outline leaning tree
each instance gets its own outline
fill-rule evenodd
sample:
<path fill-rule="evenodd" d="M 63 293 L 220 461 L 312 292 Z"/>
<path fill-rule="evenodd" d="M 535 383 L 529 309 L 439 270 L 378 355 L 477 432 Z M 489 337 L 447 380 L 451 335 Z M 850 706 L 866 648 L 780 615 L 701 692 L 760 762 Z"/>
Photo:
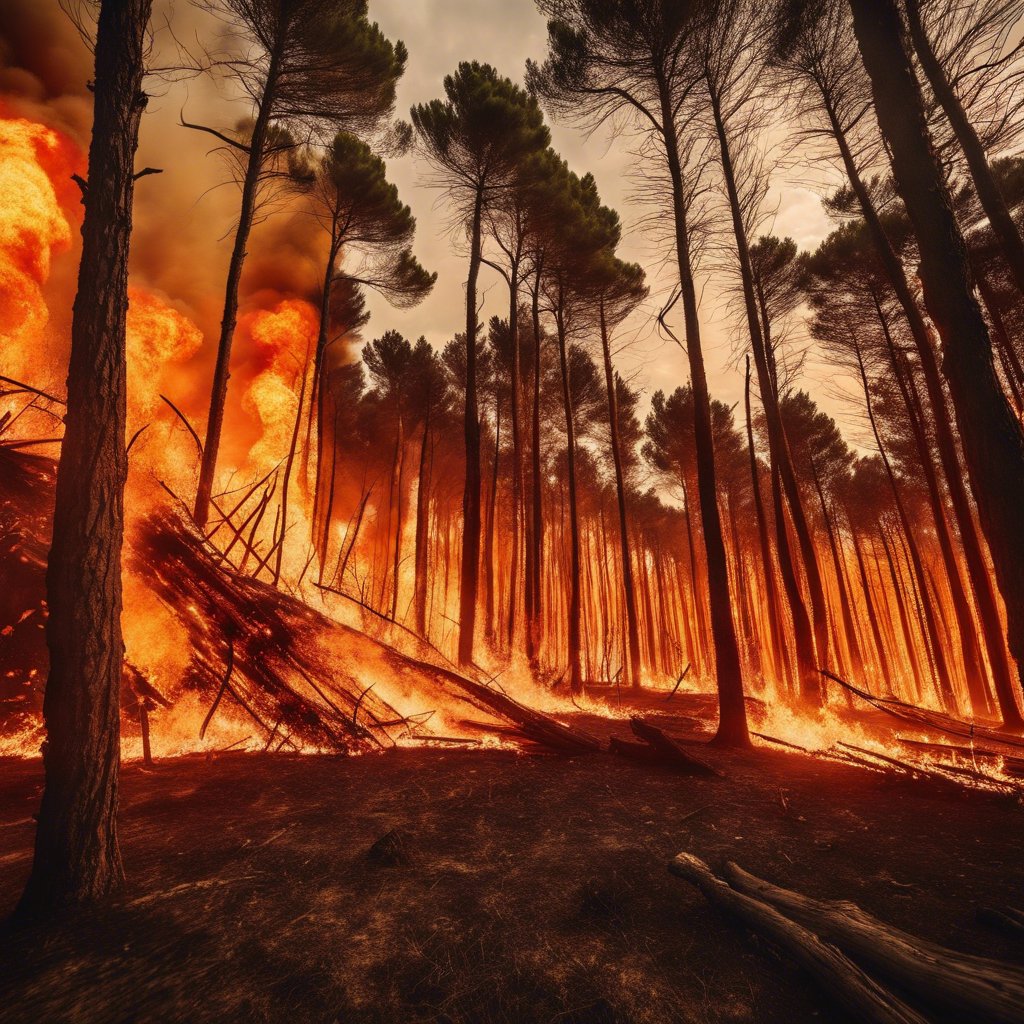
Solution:
<path fill-rule="evenodd" d="M 335 446 L 340 439 L 328 431 L 325 413 L 327 394 L 323 386 L 326 360 L 331 345 L 346 333 L 347 324 L 342 320 L 341 331 L 332 335 L 332 296 L 340 283 L 355 291 L 367 289 L 381 293 L 395 308 L 409 308 L 422 301 L 436 282 L 436 273 L 427 273 L 409 249 L 417 225 L 409 207 L 401 202 L 396 186 L 388 181 L 385 162 L 365 142 L 349 132 L 338 132 L 317 166 L 309 197 L 311 213 L 327 236 L 327 255 L 321 289 L 319 321 L 310 390 L 307 432 L 307 458 L 312 427 L 316 423 L 317 449 L 313 508 L 320 509 L 323 485 L 325 441 L 330 433 L 330 443 Z"/>
<path fill-rule="evenodd" d="M 1020 510 L 1024 505 L 1024 428 L 1010 405 L 996 373 L 990 336 L 974 290 L 974 283 L 964 239 L 954 214 L 943 168 L 934 151 L 925 118 L 922 94 L 905 46 L 900 14 L 892 0 L 850 0 L 858 46 L 869 76 L 878 124 L 889 150 L 895 181 L 917 235 L 924 302 L 943 344 L 942 368 L 948 383 L 966 464 L 1006 608 L 1008 641 L 1019 668 L 1024 664 L 1024 532 L 1020 528 Z M 1005 725 L 1023 728 L 1024 719 L 1017 708 L 1004 705 L 1002 709 Z"/>
<path fill-rule="evenodd" d="M 244 55 L 232 54 L 213 63 L 226 68 L 251 107 L 245 131 L 231 133 L 181 120 L 185 126 L 213 135 L 237 162 L 241 189 L 241 201 L 229 265 L 207 427 L 194 512 L 195 522 L 204 527 L 208 517 L 220 445 L 230 371 L 230 360 L 239 304 L 239 290 L 250 237 L 261 201 L 278 176 L 307 173 L 296 157 L 302 145 L 312 139 L 329 138 L 340 128 L 360 136 L 376 133 L 393 109 L 396 84 L 404 70 L 407 53 L 402 42 L 392 44 L 367 17 L 367 0 L 208 0 L 207 6 L 226 23 L 230 36 L 245 41 Z"/>

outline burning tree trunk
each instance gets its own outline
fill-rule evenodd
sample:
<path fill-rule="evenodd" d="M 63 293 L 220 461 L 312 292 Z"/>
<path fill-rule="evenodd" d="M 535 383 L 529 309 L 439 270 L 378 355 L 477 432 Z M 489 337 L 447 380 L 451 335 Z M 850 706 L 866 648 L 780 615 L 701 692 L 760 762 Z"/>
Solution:
<path fill-rule="evenodd" d="M 565 325 L 563 309 L 560 302 L 556 310 L 556 320 L 566 432 L 568 471 L 569 519 L 570 543 L 570 590 L 568 616 L 568 662 L 571 693 L 581 693 L 583 688 L 581 664 L 581 598 L 580 553 L 577 494 L 575 425 L 569 373 Z"/>
<path fill-rule="evenodd" d="M 608 402 L 610 438 L 615 474 L 621 550 L 621 556 L 627 632 L 628 682 L 635 690 L 641 686 L 639 636 L 635 592 L 629 544 L 625 488 L 619 432 L 619 419 L 614 377 L 611 360 L 610 345 L 603 302 L 599 310 L 602 347 Z"/>
<path fill-rule="evenodd" d="M 123 652 L 120 618 L 122 597 L 120 567 L 123 532 L 123 491 L 127 468 L 125 445 L 127 276 L 134 184 L 133 164 L 140 123 L 148 99 L 142 90 L 146 34 L 152 0 L 105 1 L 100 8 L 95 54 L 94 119 L 87 183 L 82 183 L 85 214 L 82 230 L 83 246 L 73 318 L 65 433 L 58 472 L 53 537 L 47 573 L 49 672 L 44 705 L 47 736 L 44 752 L 46 784 L 40 811 L 32 872 L 20 905 L 22 911 L 37 911 L 102 897 L 121 884 L 122 870 L 116 827 L 120 742 L 119 715 Z"/>
<path fill-rule="evenodd" d="M 1024 537 L 1020 527 L 1020 510 L 1024 503 L 1024 430 L 1009 405 L 994 369 L 990 336 L 974 293 L 966 247 L 953 213 L 943 171 L 932 148 L 919 87 L 903 43 L 900 16 L 892 0 L 851 0 L 856 36 L 872 86 L 879 125 L 890 147 L 893 172 L 919 242 L 925 303 L 943 341 L 943 369 L 950 388 L 968 471 L 1006 607 L 1010 648 L 1020 668 L 1024 658 Z M 1024 729 L 1024 723 L 1014 694 L 998 693 L 1005 725 Z"/>

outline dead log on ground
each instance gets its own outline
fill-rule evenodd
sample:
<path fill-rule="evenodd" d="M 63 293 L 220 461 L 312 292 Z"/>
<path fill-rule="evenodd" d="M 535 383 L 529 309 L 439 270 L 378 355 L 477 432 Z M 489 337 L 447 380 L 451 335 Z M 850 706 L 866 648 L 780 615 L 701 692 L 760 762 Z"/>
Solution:
<path fill-rule="evenodd" d="M 771 906 L 838 947 L 862 965 L 932 1005 L 961 1014 L 960 1019 L 977 1024 L 1005 1024 L 1024 1021 L 1024 969 L 990 959 L 959 953 L 889 926 L 849 902 L 819 900 L 770 884 L 729 862 L 725 869 L 726 878 L 737 891 Z"/>
<path fill-rule="evenodd" d="M 691 754 L 678 742 L 664 733 L 661 729 L 649 724 L 637 717 L 632 717 L 630 723 L 632 732 L 655 752 L 659 761 L 685 771 L 693 775 L 721 777 L 722 773 L 707 763 Z"/>
<path fill-rule="evenodd" d="M 767 938 L 789 956 L 815 980 L 824 992 L 857 1020 L 871 1024 L 927 1024 L 923 1017 L 866 974 L 838 949 L 761 901 L 738 892 L 713 874 L 705 863 L 690 853 L 679 853 L 668 865 L 669 872 L 698 887 L 710 903 L 736 917 L 758 934 Z"/>

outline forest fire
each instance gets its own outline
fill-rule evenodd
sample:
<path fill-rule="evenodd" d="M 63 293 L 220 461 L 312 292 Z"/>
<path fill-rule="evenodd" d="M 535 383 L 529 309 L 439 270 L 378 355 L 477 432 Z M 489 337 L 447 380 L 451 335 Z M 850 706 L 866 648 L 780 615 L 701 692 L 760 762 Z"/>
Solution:
<path fill-rule="evenodd" d="M 1024 2 L 519 0 L 487 14 L 423 0 L 435 30 L 496 61 L 437 65 L 412 11 L 383 0 L 96 1 L 77 6 L 14 0 L 0 12 L 0 856 L 11 920 L 0 932 L 0 1020 L 122 1020 L 129 989 L 139 1018 L 637 1024 L 666 1021 L 1024 1022 L 1023 911 L 1014 905 L 1024 787 L 1024 119 Z M 718 914 L 765 940 L 781 957 L 752 954 Z M 194 939 L 209 968 L 185 987 Z M 591 171 L 593 137 L 608 159 Z"/>

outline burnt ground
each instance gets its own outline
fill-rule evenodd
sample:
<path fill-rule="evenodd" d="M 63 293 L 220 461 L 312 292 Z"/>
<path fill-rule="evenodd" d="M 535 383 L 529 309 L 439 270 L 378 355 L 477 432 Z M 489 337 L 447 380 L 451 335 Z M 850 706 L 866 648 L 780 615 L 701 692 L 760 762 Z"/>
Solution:
<path fill-rule="evenodd" d="M 690 850 L 718 867 L 728 858 L 773 881 L 823 897 L 851 899 L 888 922 L 960 950 L 1020 960 L 1024 944 L 975 922 L 978 906 L 1022 904 L 1023 810 L 984 796 L 939 796 L 864 770 L 773 750 L 705 754 L 727 777 L 697 780 L 601 755 L 571 758 L 497 750 L 418 748 L 352 758 L 231 754 L 170 760 L 148 770 L 133 762 L 123 768 L 121 834 L 128 888 L 108 909 L 71 916 L 55 927 L 7 925 L 0 934 L 0 1021 L 336 1021 L 348 1024 L 551 1022 L 566 1024 L 842 1021 L 828 999 L 781 957 L 709 906 L 695 890 L 668 875 L 664 865 L 678 850 Z M 27 872 L 42 776 L 40 762 L 6 761 L 0 768 L 0 915 L 13 908 Z M 393 829 L 405 834 L 394 857 L 367 856 L 375 841 Z M 577 723 L 597 733 L 627 735 L 625 724 L 580 716 Z"/>

